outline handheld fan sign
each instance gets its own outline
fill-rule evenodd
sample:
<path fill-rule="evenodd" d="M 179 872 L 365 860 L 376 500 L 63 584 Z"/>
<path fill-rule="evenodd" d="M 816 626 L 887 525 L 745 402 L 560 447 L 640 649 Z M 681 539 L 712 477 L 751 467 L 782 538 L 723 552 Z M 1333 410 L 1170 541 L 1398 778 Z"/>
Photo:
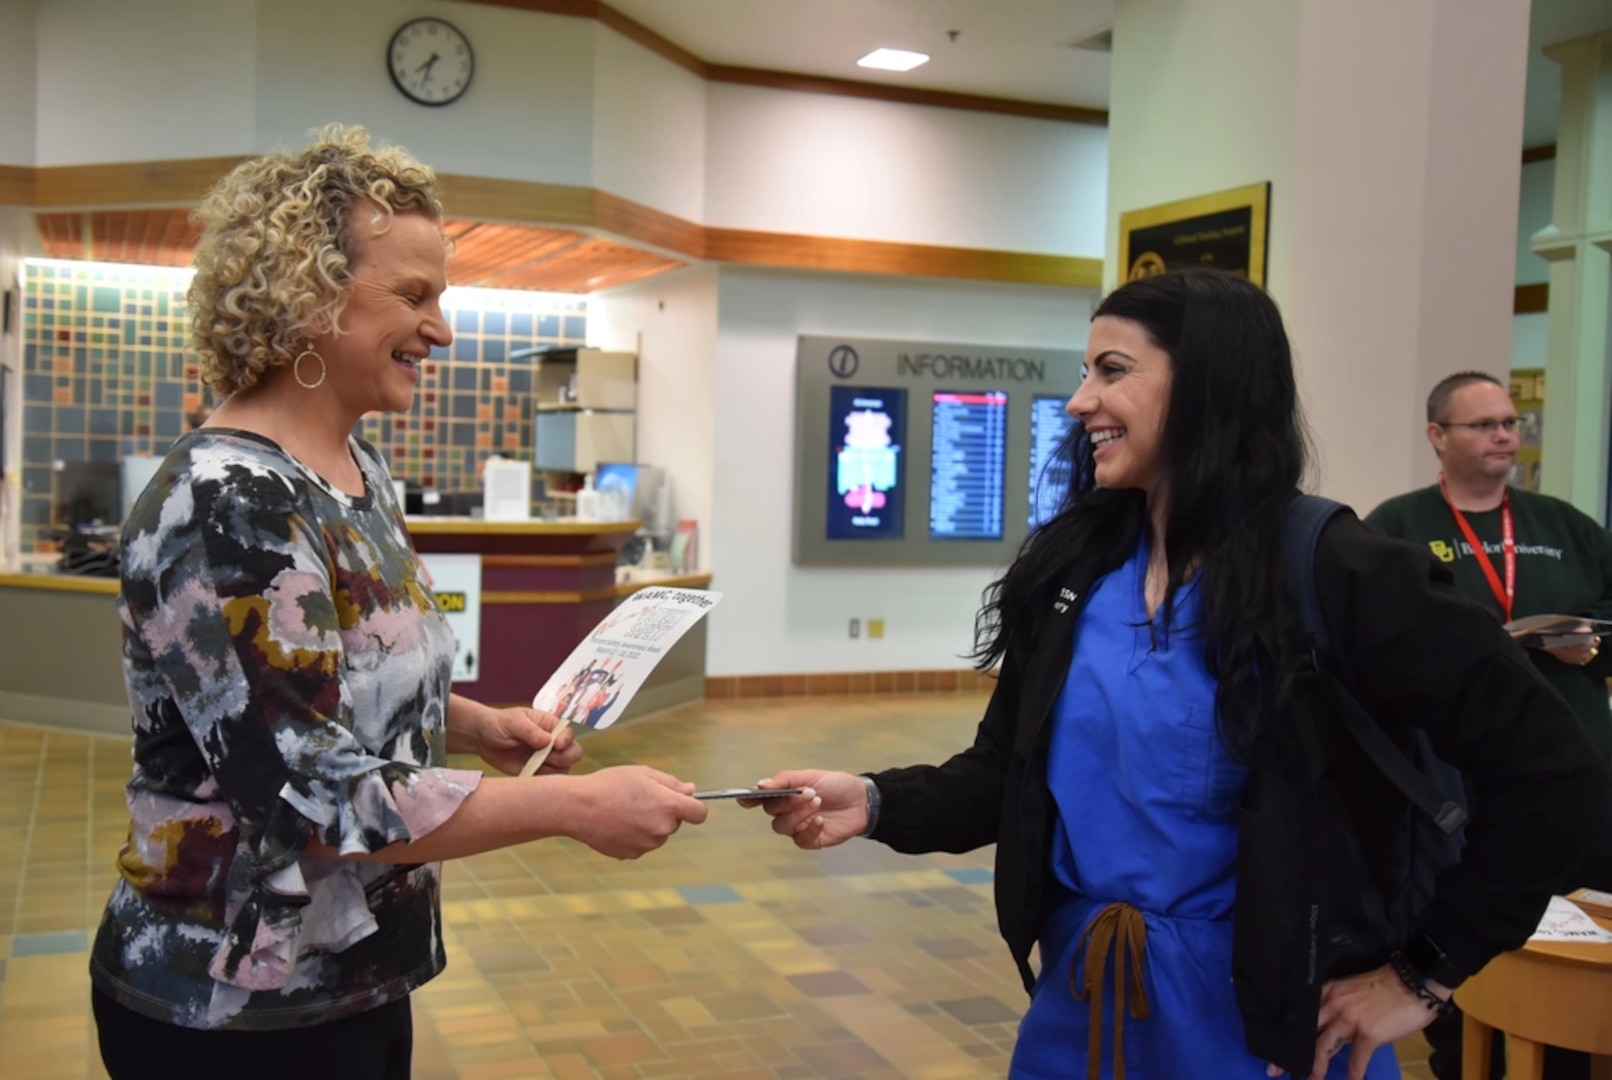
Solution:
<path fill-rule="evenodd" d="M 560 717 L 552 735 L 557 737 L 566 724 L 602 729 L 615 722 L 671 645 L 722 599 L 720 592 L 652 586 L 631 595 L 595 626 L 535 695 L 531 707 Z M 533 753 L 519 775 L 532 776 L 547 758 L 552 743 Z"/>

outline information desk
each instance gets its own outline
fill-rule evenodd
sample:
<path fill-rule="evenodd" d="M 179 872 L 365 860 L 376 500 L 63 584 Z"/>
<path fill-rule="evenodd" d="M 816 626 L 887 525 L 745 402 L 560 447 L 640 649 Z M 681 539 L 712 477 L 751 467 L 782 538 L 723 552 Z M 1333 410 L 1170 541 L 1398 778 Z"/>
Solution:
<path fill-rule="evenodd" d="M 625 596 L 652 585 L 703 588 L 711 582 L 710 574 L 640 578 L 628 584 L 616 583 L 617 551 L 638 531 L 638 522 L 584 522 L 575 520 L 491 522 L 476 519 L 410 517 L 406 521 L 417 551 L 423 554 L 475 554 L 481 557 L 480 671 L 476 681 L 455 683 L 455 692 L 492 705 L 528 704 L 545 679 L 600 620 Z M 668 652 L 624 713 L 623 719 L 704 697 L 706 630 L 702 619 Z"/>
<path fill-rule="evenodd" d="M 660 585 L 704 589 L 712 575 L 664 576 L 616 584 L 616 553 L 638 527 L 636 522 L 603 523 L 570 521 L 489 522 L 473 519 L 410 518 L 407 525 L 419 552 L 477 554 L 482 562 L 480 678 L 454 684 L 454 692 L 491 704 L 527 704 L 550 672 L 617 602 L 639 589 Z M 121 667 L 121 632 L 116 612 L 117 580 L 38 572 L 0 575 L 0 719 L 71 729 L 128 734 L 130 720 Z M 706 630 L 702 619 L 667 654 L 623 716 L 630 717 L 704 697 Z"/>

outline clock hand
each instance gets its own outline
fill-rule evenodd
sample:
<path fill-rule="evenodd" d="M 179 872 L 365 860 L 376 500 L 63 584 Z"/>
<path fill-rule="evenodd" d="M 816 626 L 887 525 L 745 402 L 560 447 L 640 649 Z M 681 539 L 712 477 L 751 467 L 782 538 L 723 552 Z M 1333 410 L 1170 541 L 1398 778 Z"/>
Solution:
<path fill-rule="evenodd" d="M 440 59 L 439 55 L 433 52 L 429 59 L 416 70 L 426 72 L 422 81 L 430 78 L 430 70 L 435 63 Z"/>

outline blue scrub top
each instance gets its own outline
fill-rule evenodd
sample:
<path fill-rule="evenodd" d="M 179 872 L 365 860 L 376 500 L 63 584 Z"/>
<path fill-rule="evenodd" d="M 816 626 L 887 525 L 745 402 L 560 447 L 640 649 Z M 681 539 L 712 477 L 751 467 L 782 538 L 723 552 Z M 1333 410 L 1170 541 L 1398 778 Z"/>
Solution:
<path fill-rule="evenodd" d="M 1264 1080 L 1267 1062 L 1249 1056 L 1233 990 L 1231 957 L 1237 844 L 1236 809 L 1249 769 L 1228 757 L 1215 730 L 1215 683 L 1206 668 L 1198 589 L 1191 583 L 1178 591 L 1170 625 L 1148 619 L 1143 595 L 1148 551 L 1145 539 L 1124 565 L 1097 582 L 1077 623 L 1075 656 L 1053 713 L 1047 780 L 1058 811 L 1051 870 L 1066 894 L 1049 916 L 1041 937 L 1042 973 L 1020 1032 L 1011 1069 L 1013 1078 L 1085 1078 L 1089 1005 L 1072 997 L 1069 973 L 1079 935 L 1094 914 L 1117 900 L 1140 910 L 1147 926 L 1143 980 L 1151 1013 L 1143 1020 L 1124 1019 L 1127 1080 L 1167 1080 L 1188 1076 Z M 1113 1076 L 1113 957 L 1106 978 L 1101 1060 L 1104 1080 Z M 1367 1078 L 1386 1080 L 1400 1076 L 1392 1048 L 1386 1046 L 1373 1057 Z M 1346 1075 L 1348 1051 L 1333 1060 L 1329 1078 Z"/>

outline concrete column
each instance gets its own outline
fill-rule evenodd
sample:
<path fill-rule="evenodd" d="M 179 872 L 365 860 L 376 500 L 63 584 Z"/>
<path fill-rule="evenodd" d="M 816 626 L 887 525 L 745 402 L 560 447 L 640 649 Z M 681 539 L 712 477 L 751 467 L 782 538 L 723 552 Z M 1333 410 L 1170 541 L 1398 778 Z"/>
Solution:
<path fill-rule="evenodd" d="M 1552 223 L 1532 236 L 1532 250 L 1550 262 L 1550 278 L 1542 482 L 1542 490 L 1567 499 L 1600 521 L 1606 519 L 1609 425 L 1609 296 L 1612 292 L 1612 31 L 1546 48 L 1546 55 L 1562 67 L 1562 101 L 1560 106 Z"/>
<path fill-rule="evenodd" d="M 1525 0 L 1122 0 L 1116 9 L 1111 120 L 1109 280 L 1113 280 L 1118 216 L 1123 211 L 1261 180 L 1272 181 L 1268 287 L 1286 315 L 1317 450 L 1316 489 L 1366 510 L 1389 495 L 1432 482 L 1437 466 L 1422 434 L 1424 398 L 1437 379 L 1460 369 L 1508 372 L 1529 6 Z"/>

